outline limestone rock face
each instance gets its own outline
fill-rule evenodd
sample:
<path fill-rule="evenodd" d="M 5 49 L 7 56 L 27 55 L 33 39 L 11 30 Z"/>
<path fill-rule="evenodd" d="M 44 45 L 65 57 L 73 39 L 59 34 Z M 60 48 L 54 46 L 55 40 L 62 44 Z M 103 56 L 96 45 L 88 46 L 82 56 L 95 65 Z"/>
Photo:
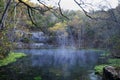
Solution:
<path fill-rule="evenodd" d="M 110 66 L 106 66 L 103 70 L 103 80 L 120 80 L 120 75 L 119 71 L 116 70 L 115 67 Z"/>
<path fill-rule="evenodd" d="M 38 48 L 36 49 L 41 48 L 46 48 L 47 47 L 48 49 L 49 46 L 47 41 L 49 40 L 49 37 L 47 36 L 42 32 L 32 32 L 28 33 L 23 33 L 28 35 L 26 36 L 22 36 L 20 39 L 20 41 L 16 42 L 15 47 L 19 49 L 23 49 L 26 48 L 24 49 L 29 48 L 27 49 L 31 48 L 30 49 L 34 48 L 32 49 L 36 48 L 34 49 Z M 23 35 L 23 34 L 22 33 L 22 35 Z"/>
<path fill-rule="evenodd" d="M 46 35 L 45 37 L 45 34 L 42 32 L 34 32 L 30 33 L 33 35 L 31 37 L 32 41 L 39 43 L 42 43 L 47 42 L 48 39 Z"/>
<path fill-rule="evenodd" d="M 44 47 L 48 46 L 43 43 L 28 43 L 30 44 L 26 43 L 19 42 L 17 43 L 16 44 L 16 48 L 21 49 L 26 49 L 26 48 L 30 49 L 34 48 L 32 49 L 36 48 L 34 49 L 42 48 L 46 48 Z"/>

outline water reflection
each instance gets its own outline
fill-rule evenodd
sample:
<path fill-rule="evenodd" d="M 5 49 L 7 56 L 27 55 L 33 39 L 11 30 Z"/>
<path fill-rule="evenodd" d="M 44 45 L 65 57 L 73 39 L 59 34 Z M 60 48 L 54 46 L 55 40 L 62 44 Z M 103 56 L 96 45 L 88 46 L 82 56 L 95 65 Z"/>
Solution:
<path fill-rule="evenodd" d="M 44 49 L 38 50 L 34 49 L 30 50 L 25 49 L 27 50 L 17 50 L 17 52 L 23 52 L 27 54 L 28 54 L 32 55 L 28 57 L 28 61 L 31 62 L 27 65 L 31 65 L 33 67 L 39 67 L 41 72 L 39 73 L 43 75 L 42 76 L 43 80 L 101 80 L 95 75 L 94 75 L 93 71 L 91 71 L 97 63 L 98 64 L 99 60 L 98 62 L 99 54 L 97 53 L 101 53 L 96 51 L 90 50 L 84 50 L 62 49 Z M 45 77 L 47 74 L 47 78 Z"/>

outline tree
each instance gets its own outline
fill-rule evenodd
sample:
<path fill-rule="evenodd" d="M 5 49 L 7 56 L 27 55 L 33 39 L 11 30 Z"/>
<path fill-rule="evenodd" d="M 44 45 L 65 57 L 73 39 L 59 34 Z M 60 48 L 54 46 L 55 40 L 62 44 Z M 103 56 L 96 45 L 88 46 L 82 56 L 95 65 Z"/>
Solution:
<path fill-rule="evenodd" d="M 58 8 L 56 9 L 59 9 L 60 12 L 59 13 L 55 13 L 59 11 L 57 11 L 51 7 L 46 5 L 46 4 L 39 0 L 38 0 L 39 4 L 36 4 L 32 3 L 28 0 L 3 0 L 5 1 L 0 0 L 0 11 L 1 9 L 0 15 L 1 19 L 0 17 L 0 32 L 1 30 L 0 35 L 1 35 L 0 38 L 1 38 L 0 41 L 1 39 L 0 46 L 1 44 L 0 50 L 2 50 L 1 56 L 5 57 L 9 52 L 10 50 L 10 45 L 8 49 L 7 43 L 8 44 L 10 40 L 9 41 L 10 35 L 8 38 L 8 32 L 10 32 L 9 36 L 10 34 L 14 35 L 14 30 L 16 29 L 15 25 L 16 27 L 16 24 L 18 24 L 16 21 L 15 16 L 19 16 L 16 14 L 17 12 L 16 7 L 20 7 L 20 8 L 17 8 L 18 9 L 22 8 L 21 9 L 23 10 L 23 11 L 19 14 L 21 15 L 22 13 L 27 15 L 29 16 L 29 19 L 31 22 L 28 21 L 29 25 L 33 26 L 32 25 L 32 24 L 37 27 L 39 27 L 39 29 L 45 33 L 47 33 L 46 22 L 45 24 L 41 24 L 43 23 L 37 20 L 39 19 L 36 18 L 39 16 L 39 17 L 45 14 L 48 10 L 49 11 L 56 15 L 56 16 L 60 14 L 65 17 L 62 13 L 61 9 L 60 7 Z M 54 23 L 49 21 L 49 20 L 47 19 L 51 17 L 46 17 L 48 16 L 40 18 L 41 20 L 42 21 L 46 20 L 47 23 L 48 21 L 49 25 L 48 27 L 50 27 L 50 25 L 54 25 Z M 25 25 L 27 24 L 23 24 L 21 23 L 19 24 Z M 23 15 L 22 15 L 22 17 L 26 17 Z M 37 16 L 37 17 L 36 17 L 33 15 L 37 15 Z M 36 14 L 38 14 L 39 12 L 40 16 L 39 15 Z M 59 4 L 58 2 L 59 7 L 60 5 Z M 15 12 L 15 14 L 13 13 L 14 12 Z M 38 26 L 41 25 L 40 27 Z M 27 14 L 26 13 L 27 10 Z M 13 39 L 12 41 L 14 41 Z M 6 50 L 7 48 L 8 50 Z M 5 52 L 7 51 L 7 53 Z M 24 10 L 23 9 L 26 9 Z"/>
<path fill-rule="evenodd" d="M 48 6 L 40 0 L 36 0 L 40 3 L 38 4 L 34 4 L 32 3 L 28 0 L 3 0 L 5 1 L 1 1 L 0 10 L 3 12 L 0 12 L 0 29 L 2 33 L 1 34 L 2 38 L 8 34 L 7 32 L 13 29 L 16 29 L 12 27 L 12 26 L 14 26 L 19 23 L 17 23 L 15 20 L 15 16 L 18 16 L 18 14 L 14 15 L 13 11 L 14 12 L 17 6 L 17 9 L 21 9 L 23 10 L 22 13 L 18 13 L 24 18 L 21 19 L 27 18 L 26 23 L 23 23 L 22 21 L 18 24 L 23 25 L 30 26 L 29 28 L 33 28 L 34 25 L 34 28 L 38 28 L 45 33 L 48 33 L 48 29 L 54 25 L 58 25 L 55 23 L 64 23 L 64 21 L 67 21 L 67 26 L 71 26 L 72 27 L 71 30 L 74 34 L 74 36 L 78 36 L 79 32 L 83 31 L 82 37 L 84 35 L 88 36 L 89 39 L 94 38 L 96 39 L 96 42 L 94 44 L 101 39 L 102 39 L 103 37 L 105 41 L 101 42 L 104 43 L 112 38 L 111 36 L 116 34 L 120 34 L 119 29 L 120 31 L 120 28 L 117 26 L 120 26 L 119 17 L 119 13 L 120 13 L 119 9 L 119 5 L 116 9 L 109 8 L 109 10 L 105 11 L 103 6 L 102 8 L 101 6 L 101 10 L 97 11 L 91 11 L 89 12 L 85 10 L 84 6 L 93 6 L 93 5 L 86 3 L 82 0 L 78 1 L 79 0 L 74 0 L 75 3 L 81 8 L 83 12 L 77 11 L 78 12 L 68 11 L 63 11 L 60 4 L 61 0 L 58 1 L 58 7 L 56 8 Z M 61 16 L 59 17 L 64 16 L 58 20 L 56 20 L 50 21 L 51 17 L 46 15 L 50 15 L 48 12 L 48 11 L 55 15 L 54 18 Z M 117 28 L 116 32 L 111 33 L 109 32 L 113 29 L 114 29 Z M 86 23 L 90 23 L 90 27 L 91 26 L 95 26 L 89 28 L 84 26 L 88 26 L 89 24 L 84 24 Z M 105 36 L 101 36 L 104 34 L 108 34 L 106 32 L 110 33 L 108 35 L 106 35 L 107 37 L 106 39 Z M 105 28 L 112 28 L 110 29 L 103 29 L 103 26 L 105 26 Z M 112 43 L 108 43 L 106 45 L 108 48 L 108 45 Z M 88 17 L 83 17 L 84 15 L 85 14 Z M 96 27 L 97 29 L 99 25 L 99 29 L 96 30 Z M 98 30 L 99 33 L 95 32 Z M 69 18 L 65 16 L 70 16 Z M 62 22 L 58 21 L 61 20 Z M 3 40 L 6 39 L 5 37 Z M 112 22 L 112 25 L 110 25 Z M 13 28 L 11 28 L 9 27 L 11 26 L 11 27 Z M 115 26 L 114 28 L 112 26 L 113 26 Z M 85 30 L 87 31 L 85 32 L 84 32 Z M 24 15 L 21 14 L 26 14 Z M 94 22 L 97 21 L 99 22 Z M 84 12 L 84 14 L 82 13 Z M 7 25 L 11 25 L 9 26 Z M 20 25 L 19 27 L 21 27 Z M 14 34 L 13 32 L 12 34 Z M 109 6 L 110 8 L 110 5 Z M 93 21 L 94 20 L 96 21 Z M 46 25 L 47 24 L 49 25 Z M 88 32 L 87 30 L 88 29 Z M 93 35 L 94 34 L 96 35 Z M 109 39 L 108 37 L 109 36 Z"/>

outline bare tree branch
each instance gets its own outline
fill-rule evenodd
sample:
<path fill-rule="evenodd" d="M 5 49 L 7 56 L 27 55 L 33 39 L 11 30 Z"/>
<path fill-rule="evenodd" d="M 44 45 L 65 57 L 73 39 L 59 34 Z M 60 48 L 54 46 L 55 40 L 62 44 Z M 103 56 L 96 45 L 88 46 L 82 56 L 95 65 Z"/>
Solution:
<path fill-rule="evenodd" d="M 41 7 L 40 9 L 40 6 L 36 7 L 37 6 L 33 7 L 22 0 L 18 0 L 19 2 L 14 6 L 13 11 L 15 8 L 16 7 L 21 3 L 24 4 L 27 8 L 29 17 L 31 21 L 33 24 L 33 25 L 37 26 L 37 25 L 33 18 L 32 19 L 32 14 L 31 16 L 32 12 L 31 14 L 32 9 L 36 10 L 40 12 L 40 14 L 44 14 L 44 12 L 49 11 L 51 12 L 56 16 L 60 14 L 55 13 L 55 10 L 53 8 L 49 7 L 43 3 L 39 0 L 37 0 L 38 2 L 44 6 L 45 7 Z M 2 29 L 3 25 L 3 23 L 6 12 L 8 9 L 11 3 L 11 0 L 8 0 L 7 3 L 7 4 L 4 11 L 2 16 L 0 20 L 0 29 Z M 61 16 L 65 17 L 66 19 L 70 19 L 69 18 L 65 16 L 62 12 L 62 10 L 60 4 L 61 0 L 59 0 L 58 4 L 59 8 L 59 13 L 60 11 Z M 43 30 L 42 27 L 41 30 Z M 13 12 L 12 10 L 11 13 Z M 45 10 L 45 8 L 46 8 L 46 9 Z"/>
<path fill-rule="evenodd" d="M 37 0 L 37 1 L 49 10 L 54 9 L 50 7 L 49 7 L 43 3 L 39 0 Z"/>
<path fill-rule="evenodd" d="M 113 10 L 109 10 L 109 13 L 111 17 L 114 22 L 118 23 L 118 21 Z M 105 0 L 108 4 L 111 9 L 112 7 L 108 1 L 106 0 Z"/>
<path fill-rule="evenodd" d="M 26 6 L 30 8 L 34 8 L 35 10 L 35 7 L 33 7 L 21 0 L 18 0 L 19 2 L 24 4 Z"/>
<path fill-rule="evenodd" d="M 75 0 L 73 1 L 80 7 L 87 17 L 92 18 L 90 19 L 94 19 L 94 18 L 90 16 L 86 10 L 81 6 L 81 3 L 79 3 Z M 82 6 L 84 3 L 80 0 L 82 2 Z"/>
<path fill-rule="evenodd" d="M 33 20 L 32 15 L 32 11 L 31 13 L 32 9 L 32 8 L 27 7 L 29 17 L 31 21 L 34 26 L 38 27 L 38 26 L 34 21 L 36 20 Z M 44 31 L 42 32 L 46 33 L 43 28 L 39 27 L 41 31 Z"/>
<path fill-rule="evenodd" d="M 62 12 L 62 10 L 60 4 L 61 0 L 59 0 L 58 4 L 60 13 L 62 16 L 69 20 L 69 18 L 65 16 Z"/>
<path fill-rule="evenodd" d="M 106 12 L 110 17 L 105 18 L 104 16 L 104 18 L 100 17 L 94 17 L 91 15 L 90 14 L 90 13 L 85 10 L 82 6 L 82 5 L 86 5 L 87 6 L 86 3 L 85 4 L 83 0 L 79 0 L 81 1 L 79 2 L 76 0 L 73 1 L 81 8 L 85 15 L 91 19 L 96 20 L 101 20 L 112 21 L 118 24 L 119 26 L 120 24 L 119 22 L 118 22 L 114 12 L 112 9 L 110 10 L 107 11 L 109 12 L 103 11 Z M 112 8 L 110 4 L 109 5 L 109 1 L 108 4 L 110 7 L 111 8 Z M 88 5 L 92 5 L 90 4 L 88 4 L 87 2 Z"/>

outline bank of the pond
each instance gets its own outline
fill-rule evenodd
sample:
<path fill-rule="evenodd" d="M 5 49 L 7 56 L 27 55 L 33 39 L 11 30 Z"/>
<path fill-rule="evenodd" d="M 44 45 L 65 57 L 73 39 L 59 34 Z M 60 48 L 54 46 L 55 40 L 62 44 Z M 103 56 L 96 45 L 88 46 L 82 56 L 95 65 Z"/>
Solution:
<path fill-rule="evenodd" d="M 116 72 L 118 72 L 119 74 L 120 68 L 120 59 L 116 58 L 110 58 L 112 59 L 108 59 L 107 64 L 104 64 L 95 66 L 94 70 L 95 68 L 95 73 L 101 75 L 102 77 L 103 73 L 103 69 L 108 66 L 112 66 L 115 67 Z"/>
<path fill-rule="evenodd" d="M 26 56 L 26 54 L 22 53 L 11 52 L 7 57 L 1 60 L 0 61 L 0 67 L 3 66 L 7 65 L 14 62 L 18 59 L 22 57 Z"/>

